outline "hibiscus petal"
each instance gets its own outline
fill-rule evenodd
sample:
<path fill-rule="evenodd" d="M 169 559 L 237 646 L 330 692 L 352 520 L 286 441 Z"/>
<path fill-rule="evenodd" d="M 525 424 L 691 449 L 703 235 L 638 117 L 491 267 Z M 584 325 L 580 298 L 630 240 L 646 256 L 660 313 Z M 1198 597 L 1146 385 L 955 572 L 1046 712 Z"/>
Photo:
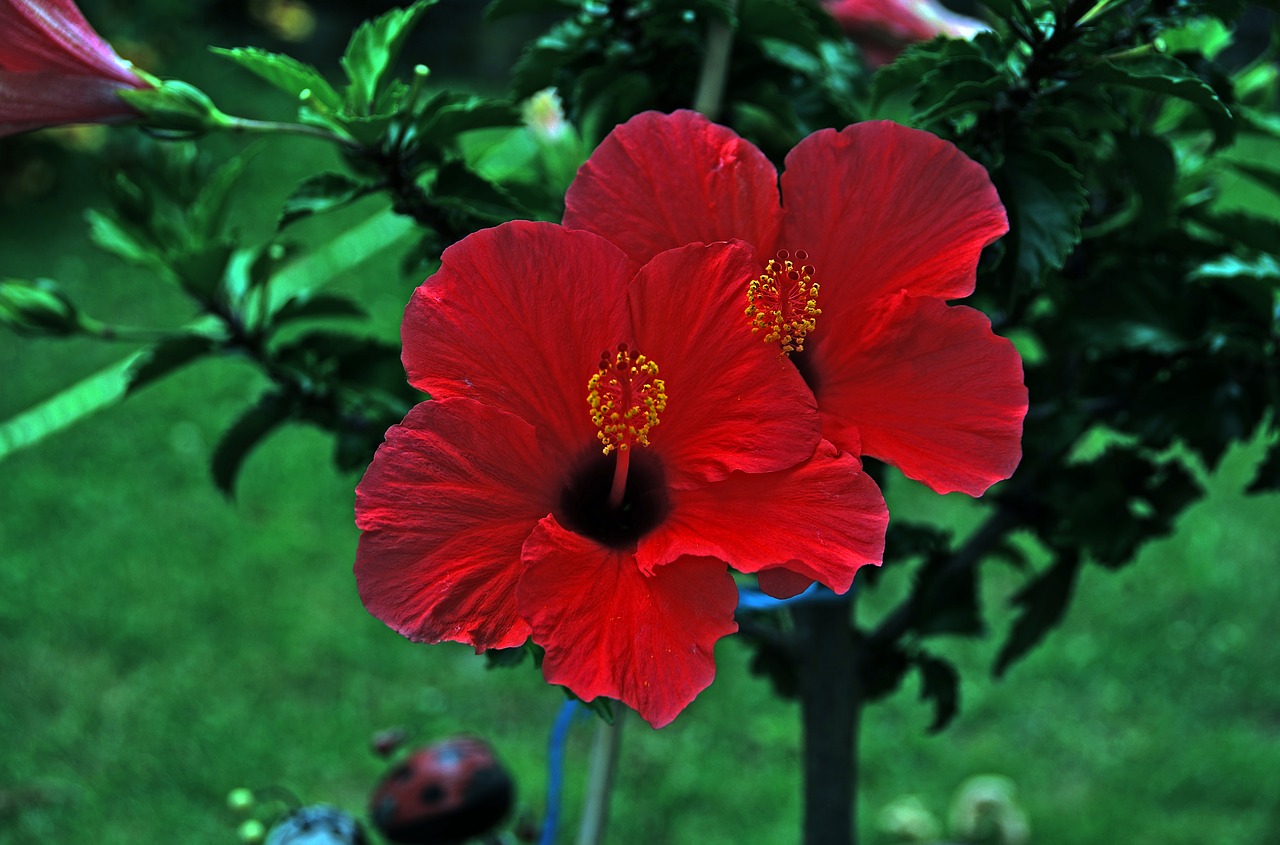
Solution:
<path fill-rule="evenodd" d="M 971 308 L 947 305 L 937 298 L 901 295 L 882 302 L 880 312 L 861 333 L 843 338 L 825 337 L 813 350 L 812 365 L 817 373 L 817 393 L 824 422 L 824 435 L 843 447 L 843 433 L 852 427 L 861 438 L 861 453 L 885 460 L 940 493 L 959 491 L 980 496 L 990 485 L 1011 475 L 1020 460 L 1022 424 L 1028 404 L 1020 357 L 1010 341 L 992 334 L 988 317 Z"/>
<path fill-rule="evenodd" d="M 611 131 L 583 166 L 567 192 L 564 225 L 598 233 L 622 248 L 639 265 L 663 251 L 693 243 L 708 243 L 737 238 L 768 250 L 779 232 L 781 214 L 775 168 L 759 150 L 727 128 L 712 123 L 703 116 L 688 110 L 667 114 L 644 112 Z"/>
<path fill-rule="evenodd" d="M 109 44 L 92 29 L 72 0 L 6 0 L 0 3 L 0 30 L 5 34 L 4 43 L 0 49 L 0 69 L 18 72 L 60 71 L 68 75 L 100 76 L 135 88 L 143 84 L 129 63 L 119 58 Z"/>
<path fill-rule="evenodd" d="M 813 579 L 805 575 L 780 567 L 761 570 L 757 575 L 760 590 L 767 595 L 777 599 L 789 599 L 805 591 L 814 583 Z"/>
<path fill-rule="evenodd" d="M 537 446 L 534 428 L 508 413 L 464 398 L 425 402 L 413 409 L 401 424 L 391 429 L 356 491 L 356 523 L 362 530 L 355 567 L 358 590 L 367 609 L 401 634 L 417 641 L 469 643 L 478 650 L 518 646 L 526 640 L 531 630 L 516 610 L 516 583 L 522 569 L 521 548 L 536 524 L 551 511 L 553 472 Z"/>
<path fill-rule="evenodd" d="M 812 393 L 774 344 L 765 344 L 758 333 L 753 335 L 746 312 L 746 282 L 756 274 L 754 252 L 744 243 L 695 245 L 661 253 L 642 268 L 630 290 L 630 306 L 638 349 L 655 360 L 666 383 L 668 403 L 650 437 L 654 448 L 662 452 L 670 486 L 687 487 L 723 478 L 733 471 L 767 472 L 793 466 L 811 456 L 819 440 L 821 424 Z"/>
<path fill-rule="evenodd" d="M 640 541 L 636 559 L 643 570 L 663 571 L 668 562 L 686 554 L 723 559 L 740 572 L 759 572 L 781 566 L 816 581 L 840 593 L 847 591 L 859 566 L 882 563 L 888 512 L 882 495 L 873 480 L 861 470 L 857 457 L 824 440 L 812 459 L 791 470 L 766 474 L 735 473 L 724 481 L 693 490 L 672 492 L 671 512 L 661 525 Z"/>
<path fill-rule="evenodd" d="M 641 574 L 632 555 L 605 548 L 568 531 L 549 518 L 539 524 L 523 548 L 527 567 L 518 587 L 520 607 L 532 625 L 534 640 L 546 649 L 542 667 L 547 682 L 563 685 L 587 702 L 600 696 L 621 700 L 657 728 L 669 723 L 714 679 L 714 644 L 738 628 L 733 619 L 738 592 L 723 562 L 704 558 L 680 558 L 649 577 Z"/>
<path fill-rule="evenodd" d="M 120 98 L 117 92 L 124 86 L 114 81 L 82 76 L 67 76 L 51 73 L 12 73 L 0 70 L 0 137 L 53 125 L 96 122 L 137 117 L 137 112 Z"/>
<path fill-rule="evenodd" d="M 976 266 L 981 250 L 1008 230 L 1006 213 L 985 169 L 953 145 L 925 132 L 882 121 L 857 124 L 838 132 L 824 129 L 807 137 L 789 153 L 781 180 L 786 212 L 783 245 L 792 250 L 807 250 L 821 288 L 818 332 L 827 331 L 877 298 L 904 289 L 913 294 L 953 299 L 968 296 L 974 288 Z"/>
<path fill-rule="evenodd" d="M 435 397 L 466 396 L 498 405 L 552 434 L 550 439 L 576 450 L 595 442 L 596 429 L 591 421 L 587 399 L 588 381 L 597 370 L 601 353 L 631 340 L 625 290 L 631 273 L 625 255 L 604 239 L 586 232 L 567 230 L 554 224 L 519 221 L 475 233 L 443 252 L 441 269 L 414 292 L 402 325 L 403 361 L 411 384 Z"/>

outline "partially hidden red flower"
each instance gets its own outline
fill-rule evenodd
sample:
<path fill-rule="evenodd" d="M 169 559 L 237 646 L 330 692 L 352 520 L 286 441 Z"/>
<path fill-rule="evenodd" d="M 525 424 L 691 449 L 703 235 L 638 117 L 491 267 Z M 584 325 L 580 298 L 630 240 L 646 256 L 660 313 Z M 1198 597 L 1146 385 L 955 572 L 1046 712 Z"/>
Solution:
<path fill-rule="evenodd" d="M 975 496 L 1013 473 L 1021 457 L 1021 436 L 1027 401 L 1020 357 L 1010 342 L 993 334 L 988 317 L 975 309 L 947 304 L 974 292 L 979 252 L 1008 230 L 1006 213 L 985 169 L 934 135 L 887 122 L 870 122 L 812 134 L 788 153 L 781 179 L 761 151 L 728 129 L 688 111 L 673 114 L 645 113 L 616 128 L 593 153 L 568 191 L 564 225 L 605 235 L 637 262 L 680 244 L 740 239 L 756 246 L 756 267 L 737 284 L 739 302 L 751 317 L 740 319 L 740 331 L 782 346 L 817 396 L 825 437 L 842 450 L 883 460 L 939 492 L 961 491 Z"/>
<path fill-rule="evenodd" d="M 91 28 L 72 0 L 0 0 L 0 137 L 53 125 L 111 121 L 134 117 L 138 114 L 117 95 L 120 90 L 154 87 Z"/>
<path fill-rule="evenodd" d="M 970 38 L 989 27 L 983 22 L 954 12 L 934 0 L 824 0 L 824 6 L 863 53 L 869 64 L 879 66 L 890 63 L 909 45 L 943 35 L 955 38 Z"/>
<path fill-rule="evenodd" d="M 602 237 L 549 224 L 517 222 L 474 233 L 445 251 L 440 270 L 415 291 L 402 328 L 403 359 L 411 383 L 432 395 L 389 432 L 357 490 L 356 516 L 361 535 L 355 570 L 361 599 L 372 613 L 412 640 L 465 642 L 479 650 L 520 646 L 530 638 L 544 649 L 543 675 L 587 701 L 602 696 L 621 700 L 657 727 L 670 722 L 714 677 L 714 643 L 735 630 L 736 587 L 725 563 L 744 573 L 782 567 L 844 592 L 859 565 L 881 562 L 887 514 L 882 497 L 856 457 L 823 440 L 812 394 L 792 366 L 740 327 L 742 307 L 736 283 L 754 272 L 754 250 L 741 242 L 686 246 L 657 254 L 640 267 Z"/>

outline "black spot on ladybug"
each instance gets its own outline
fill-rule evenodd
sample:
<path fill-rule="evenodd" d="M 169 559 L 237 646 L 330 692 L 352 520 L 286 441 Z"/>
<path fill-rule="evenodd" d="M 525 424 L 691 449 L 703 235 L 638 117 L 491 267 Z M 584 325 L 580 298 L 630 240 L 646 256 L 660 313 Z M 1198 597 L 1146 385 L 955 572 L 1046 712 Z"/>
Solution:
<path fill-rule="evenodd" d="M 430 784 L 421 791 L 420 798 L 424 805 L 431 806 L 446 799 L 446 793 L 443 787 L 438 784 Z"/>

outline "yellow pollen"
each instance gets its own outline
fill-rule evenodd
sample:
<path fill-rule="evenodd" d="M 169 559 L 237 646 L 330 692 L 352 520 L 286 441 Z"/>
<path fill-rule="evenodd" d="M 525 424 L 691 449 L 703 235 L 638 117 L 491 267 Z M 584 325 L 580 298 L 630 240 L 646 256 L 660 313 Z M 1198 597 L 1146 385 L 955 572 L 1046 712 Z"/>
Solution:
<path fill-rule="evenodd" d="M 587 399 L 593 423 L 597 426 L 604 454 L 617 450 L 627 450 L 635 445 L 649 446 L 648 432 L 659 423 L 659 414 L 666 408 L 667 400 L 664 380 L 657 378 L 658 366 L 644 355 L 632 352 L 625 344 L 619 344 L 616 353 L 602 352 L 598 372 L 589 379 Z"/>
<path fill-rule="evenodd" d="M 817 316 L 822 314 L 816 303 L 819 286 L 813 279 L 815 268 L 807 263 L 808 253 L 799 250 L 793 256 L 786 250 L 779 250 L 775 258 L 769 260 L 763 274 L 748 283 L 747 295 L 749 303 L 745 313 L 751 320 L 753 332 L 766 331 L 764 342 L 780 344 L 782 355 L 802 351 L 805 336 L 815 329 Z"/>

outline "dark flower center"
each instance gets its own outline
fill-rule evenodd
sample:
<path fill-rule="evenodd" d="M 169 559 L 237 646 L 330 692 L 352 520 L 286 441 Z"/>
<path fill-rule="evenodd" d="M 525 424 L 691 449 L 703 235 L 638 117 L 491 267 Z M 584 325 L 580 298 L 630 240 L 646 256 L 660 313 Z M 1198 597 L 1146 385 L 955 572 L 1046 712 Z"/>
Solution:
<path fill-rule="evenodd" d="M 817 395 L 821 386 L 817 371 L 811 358 L 812 352 L 808 349 L 795 352 L 788 357 L 799 372 L 803 380 L 813 393 Z"/>
<path fill-rule="evenodd" d="M 566 528 L 612 549 L 625 550 L 633 548 L 636 542 L 662 522 L 670 510 L 661 463 L 646 450 L 633 450 L 625 490 L 620 503 L 616 506 L 610 505 L 610 494 L 615 475 L 616 453 L 605 455 L 594 449 L 581 460 L 570 474 L 568 483 L 562 492 L 556 519 Z"/>

